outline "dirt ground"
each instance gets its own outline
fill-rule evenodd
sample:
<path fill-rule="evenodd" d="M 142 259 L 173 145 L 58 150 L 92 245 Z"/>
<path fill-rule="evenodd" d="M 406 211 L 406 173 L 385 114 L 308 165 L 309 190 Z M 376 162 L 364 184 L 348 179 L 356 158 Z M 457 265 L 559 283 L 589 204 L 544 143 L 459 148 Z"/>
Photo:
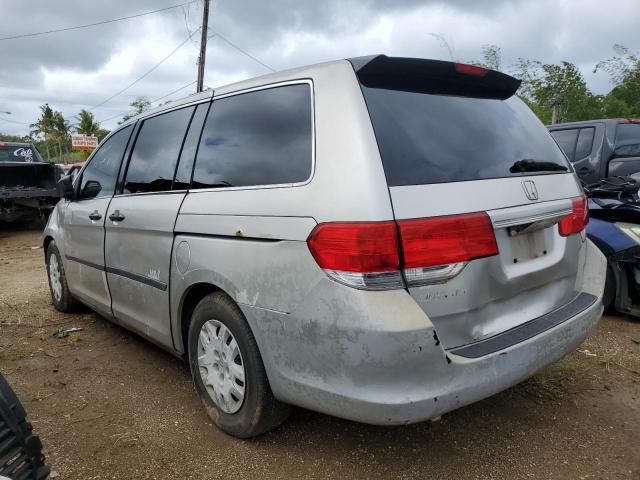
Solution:
<path fill-rule="evenodd" d="M 640 322 L 621 317 L 603 317 L 596 332 L 573 354 L 528 381 L 488 399 L 444 416 L 440 421 L 387 429 L 362 425 L 298 409 L 282 427 L 253 441 L 239 441 L 218 431 L 207 418 L 192 387 L 187 366 L 164 351 L 89 312 L 71 315 L 59 314 L 50 304 L 39 231 L 4 231 L 0 233 L 0 369 L 17 392 L 43 442 L 48 463 L 58 479 L 113 479 L 340 478 L 595 479 L 640 478 Z M 61 340 L 51 336 L 59 327 L 80 327 L 84 330 Z"/>

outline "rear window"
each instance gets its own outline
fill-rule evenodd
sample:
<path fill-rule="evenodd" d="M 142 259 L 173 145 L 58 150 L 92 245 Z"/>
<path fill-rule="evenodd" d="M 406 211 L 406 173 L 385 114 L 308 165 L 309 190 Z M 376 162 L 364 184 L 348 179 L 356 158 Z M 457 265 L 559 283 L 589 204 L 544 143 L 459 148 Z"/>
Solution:
<path fill-rule="evenodd" d="M 537 174 L 560 173 L 569 169 L 566 160 L 544 126 L 523 102 L 515 96 L 505 100 L 442 95 L 367 87 L 363 85 L 362 89 L 370 114 L 389 186 L 397 186 L 465 181 Z M 532 168 L 525 172 L 518 166 L 536 164 L 543 161 L 547 168 Z"/>
<path fill-rule="evenodd" d="M 18 162 L 22 163 L 43 162 L 37 151 L 31 146 L 21 146 L 2 144 L 0 142 L 0 162 Z"/>

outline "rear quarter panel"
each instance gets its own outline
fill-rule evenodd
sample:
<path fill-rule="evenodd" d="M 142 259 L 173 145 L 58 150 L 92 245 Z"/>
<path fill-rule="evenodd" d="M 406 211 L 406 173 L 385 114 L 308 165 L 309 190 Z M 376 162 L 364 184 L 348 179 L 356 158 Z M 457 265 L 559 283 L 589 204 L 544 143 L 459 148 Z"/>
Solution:
<path fill-rule="evenodd" d="M 209 283 L 227 292 L 239 305 L 289 314 L 317 283 L 327 277 L 312 258 L 305 240 L 318 223 L 332 221 L 376 221 L 393 219 L 388 189 L 377 146 L 365 104 L 351 64 L 345 61 L 297 70 L 292 74 L 270 76 L 270 82 L 311 81 L 313 85 L 314 165 L 312 176 L 307 182 L 294 186 L 247 187 L 191 191 L 185 198 L 177 219 L 170 287 L 174 343 L 179 351 L 183 351 L 181 316 L 182 300 L 191 287 L 198 282 Z M 189 265 L 177 266 L 178 257 L 184 260 L 188 249 Z M 243 87 L 256 88 L 260 83 L 247 82 Z M 228 94 L 230 89 L 223 89 L 215 94 Z"/>

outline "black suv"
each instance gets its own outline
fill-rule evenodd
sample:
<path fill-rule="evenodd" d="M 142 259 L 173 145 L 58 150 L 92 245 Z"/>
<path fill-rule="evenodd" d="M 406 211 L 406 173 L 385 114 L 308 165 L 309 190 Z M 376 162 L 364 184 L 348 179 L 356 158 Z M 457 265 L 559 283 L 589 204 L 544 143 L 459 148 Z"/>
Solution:
<path fill-rule="evenodd" d="M 553 137 L 571 162 L 582 181 L 587 184 L 595 183 L 607 177 L 630 175 L 640 172 L 640 118 L 630 118 L 628 119 L 606 119 L 557 124 L 548 127 Z"/>

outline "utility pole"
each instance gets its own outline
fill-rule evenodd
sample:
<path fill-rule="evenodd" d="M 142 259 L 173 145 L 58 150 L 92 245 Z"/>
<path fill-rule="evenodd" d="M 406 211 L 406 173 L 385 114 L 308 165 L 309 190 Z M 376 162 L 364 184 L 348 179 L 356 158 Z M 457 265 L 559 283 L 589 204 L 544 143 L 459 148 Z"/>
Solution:
<path fill-rule="evenodd" d="M 206 48 L 207 42 L 208 28 L 209 6 L 209 0 L 204 0 L 204 7 L 201 34 L 200 52 L 199 56 L 198 65 L 197 88 L 198 93 L 203 91 L 204 72 L 205 68 Z"/>

